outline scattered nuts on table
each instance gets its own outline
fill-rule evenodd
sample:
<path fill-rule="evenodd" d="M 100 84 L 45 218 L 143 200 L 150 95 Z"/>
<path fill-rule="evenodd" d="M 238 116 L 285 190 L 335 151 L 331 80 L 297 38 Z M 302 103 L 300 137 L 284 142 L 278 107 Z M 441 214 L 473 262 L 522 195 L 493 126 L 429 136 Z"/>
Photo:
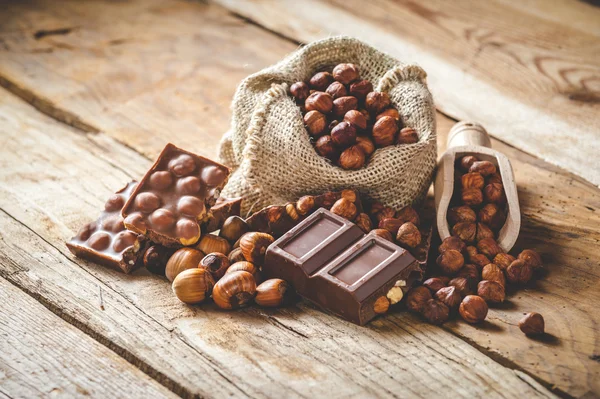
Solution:
<path fill-rule="evenodd" d="M 368 80 L 361 80 L 359 66 L 349 63 L 342 63 L 334 67 L 331 71 L 316 72 L 307 82 L 296 82 L 290 86 L 290 93 L 302 109 L 305 128 L 310 136 L 317 153 L 343 169 L 356 170 L 365 166 L 375 149 L 393 145 L 415 144 L 419 141 L 418 133 L 413 127 L 404 127 L 401 114 L 392 106 L 388 93 L 373 92 L 373 85 Z"/>

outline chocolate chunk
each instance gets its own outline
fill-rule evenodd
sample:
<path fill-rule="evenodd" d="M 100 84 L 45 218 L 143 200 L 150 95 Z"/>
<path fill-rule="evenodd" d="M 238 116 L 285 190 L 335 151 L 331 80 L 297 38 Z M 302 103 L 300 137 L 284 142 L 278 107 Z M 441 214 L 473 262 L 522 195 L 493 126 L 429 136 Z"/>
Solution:
<path fill-rule="evenodd" d="M 105 209 L 96 221 L 87 224 L 66 244 L 70 251 L 77 256 L 128 273 L 140 264 L 140 260 L 143 254 L 146 241 L 143 235 L 126 230 L 121 213 L 122 207 L 130 197 L 138 183 L 133 181 L 110 197 L 105 204 Z"/>
<path fill-rule="evenodd" d="M 418 262 L 410 253 L 394 244 L 374 234 L 365 235 L 356 225 L 326 210 L 321 208 L 269 246 L 262 270 L 268 278 L 280 278 L 289 282 L 301 296 L 354 323 L 364 325 L 379 313 L 375 308 L 375 303 L 381 299 L 394 303 L 398 300 L 398 293 L 390 299 L 390 292 L 409 288 L 416 281 L 422 278 L 422 271 Z"/>
<path fill-rule="evenodd" d="M 211 218 L 211 209 L 227 181 L 230 172 L 228 168 L 216 162 L 178 148 L 172 144 L 167 144 L 154 164 L 143 178 L 123 208 L 122 213 L 125 225 L 128 229 L 147 236 L 154 242 L 170 247 L 195 244 L 201 236 L 200 225 Z"/>

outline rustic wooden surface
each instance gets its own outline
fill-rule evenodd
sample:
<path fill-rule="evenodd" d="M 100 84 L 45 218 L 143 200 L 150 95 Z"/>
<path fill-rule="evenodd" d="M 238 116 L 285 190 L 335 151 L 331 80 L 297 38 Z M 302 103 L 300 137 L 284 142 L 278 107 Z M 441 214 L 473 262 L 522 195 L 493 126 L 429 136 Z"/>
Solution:
<path fill-rule="evenodd" d="M 218 5 L 186 1 L 70 2 L 56 8 L 55 1 L 5 2 L 0 15 L 0 85 L 0 137 L 3 145 L 0 163 L 0 276 L 80 331 L 102 345 L 178 395 L 271 397 L 342 396 L 429 396 L 447 392 L 449 396 L 535 397 L 553 395 L 587 397 L 600 396 L 598 260 L 600 191 L 582 179 L 494 139 L 492 147 L 506 154 L 514 166 L 524 221 L 518 247 L 534 247 L 542 251 L 547 268 L 541 279 L 509 297 L 508 303 L 491 311 L 488 322 L 478 328 L 456 321 L 441 328 L 430 326 L 410 315 L 397 311 L 360 329 L 303 304 L 280 310 L 249 309 L 225 314 L 212 306 L 187 307 L 177 302 L 165 281 L 141 271 L 125 276 L 72 257 L 63 244 L 84 222 L 95 217 L 107 196 L 129 179 L 139 178 L 168 140 L 205 155 L 214 156 L 220 135 L 228 128 L 229 105 L 236 83 L 245 76 L 280 59 L 305 39 L 281 21 L 249 21 L 235 14 L 252 10 L 246 2 L 233 13 Z M 524 310 L 544 313 L 549 334 L 545 340 L 527 340 L 515 325 Z M 0 362 L 0 375 L 7 379 L 0 392 L 13 397 L 29 396 L 18 377 L 11 376 Z M 523 15 L 561 22 L 537 0 L 530 0 L 519 6 Z M 582 21 L 586 34 L 597 33 L 590 17 L 576 6 L 563 15 Z M 454 120 L 438 115 L 439 151 L 443 153 L 446 135 Z M 93 387 L 94 383 L 83 373 L 79 381 Z M 54 370 L 39 370 L 45 378 L 52 378 Z M 434 91 L 446 103 L 443 86 Z M 286 19 L 300 25 L 302 19 Z M 504 30 L 513 22 L 505 19 Z M 266 24 L 274 33 L 256 24 Z M 505 120 L 511 113 L 499 112 Z"/>

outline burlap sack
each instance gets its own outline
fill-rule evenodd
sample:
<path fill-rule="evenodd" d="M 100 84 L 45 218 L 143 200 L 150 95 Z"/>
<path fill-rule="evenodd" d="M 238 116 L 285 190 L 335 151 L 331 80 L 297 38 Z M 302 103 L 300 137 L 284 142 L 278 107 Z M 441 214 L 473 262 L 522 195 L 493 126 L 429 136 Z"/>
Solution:
<path fill-rule="evenodd" d="M 435 108 L 425 81 L 426 73 L 418 66 L 404 64 L 358 40 L 346 37 L 333 37 L 306 45 L 276 64 L 246 78 L 239 86 L 233 100 L 233 115 L 231 128 L 222 139 L 219 154 L 221 161 L 233 169 L 233 173 L 222 193 L 226 197 L 244 197 L 243 216 L 251 209 L 255 211 L 272 204 L 280 204 L 295 200 L 303 195 L 353 187 L 370 198 L 397 209 L 421 199 L 429 187 L 436 162 Z M 307 81 L 314 73 L 343 62 L 358 64 L 362 78 L 370 80 L 377 91 L 388 93 L 394 106 L 399 112 L 405 125 L 415 128 L 419 135 L 419 143 L 390 146 L 376 150 L 365 168 L 354 171 L 344 170 L 330 163 L 315 152 L 303 123 L 302 113 L 288 93 L 288 86 L 299 80 Z"/>

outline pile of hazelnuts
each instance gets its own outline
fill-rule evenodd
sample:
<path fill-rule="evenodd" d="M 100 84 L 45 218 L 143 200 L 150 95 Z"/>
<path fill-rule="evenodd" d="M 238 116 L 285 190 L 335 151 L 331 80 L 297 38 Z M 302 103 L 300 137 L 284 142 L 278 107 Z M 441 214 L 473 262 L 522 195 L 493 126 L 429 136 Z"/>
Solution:
<path fill-rule="evenodd" d="M 468 323 L 480 323 L 487 317 L 488 305 L 501 304 L 505 299 L 506 288 L 516 289 L 530 281 L 536 271 L 542 267 L 542 260 L 538 253 L 530 249 L 525 249 L 516 257 L 505 252 L 495 240 L 506 219 L 506 198 L 501 176 L 492 162 L 477 159 L 475 156 L 467 155 L 458 160 L 455 193 L 453 200 L 454 206 L 449 209 L 448 218 L 452 234 L 441 243 L 437 260 L 437 270 L 420 286 L 414 288 L 406 295 L 406 306 L 410 311 L 421 314 L 431 324 L 441 324 L 457 313 Z M 544 333 L 544 321 L 542 316 L 536 313 L 528 313 L 519 324 L 521 330 L 528 335 L 535 335 Z"/>
<path fill-rule="evenodd" d="M 412 144 L 419 141 L 418 133 L 412 127 L 404 127 L 399 112 L 392 106 L 389 94 L 373 91 L 373 83 L 360 78 L 358 65 L 349 63 L 343 63 L 334 67 L 332 72 L 326 71 L 319 72 L 310 78 L 309 82 L 298 82 L 291 85 L 290 90 L 291 94 L 302 109 L 305 127 L 312 139 L 316 152 L 345 170 L 356 170 L 363 167 L 375 149 L 397 144 Z"/>
<path fill-rule="evenodd" d="M 223 309 L 237 309 L 248 305 L 253 302 L 264 307 L 277 307 L 290 303 L 295 296 L 294 291 L 286 281 L 279 279 L 270 279 L 263 281 L 260 270 L 267 247 L 275 240 L 270 234 L 259 232 L 252 232 L 244 220 L 237 216 L 230 216 L 223 224 L 218 234 L 205 234 L 195 247 L 184 247 L 176 250 L 157 245 L 151 246 L 146 252 L 143 259 L 145 267 L 153 273 L 164 275 L 172 284 L 172 290 L 179 300 L 187 304 L 193 305 L 205 302 L 211 297 L 217 306 Z"/>

